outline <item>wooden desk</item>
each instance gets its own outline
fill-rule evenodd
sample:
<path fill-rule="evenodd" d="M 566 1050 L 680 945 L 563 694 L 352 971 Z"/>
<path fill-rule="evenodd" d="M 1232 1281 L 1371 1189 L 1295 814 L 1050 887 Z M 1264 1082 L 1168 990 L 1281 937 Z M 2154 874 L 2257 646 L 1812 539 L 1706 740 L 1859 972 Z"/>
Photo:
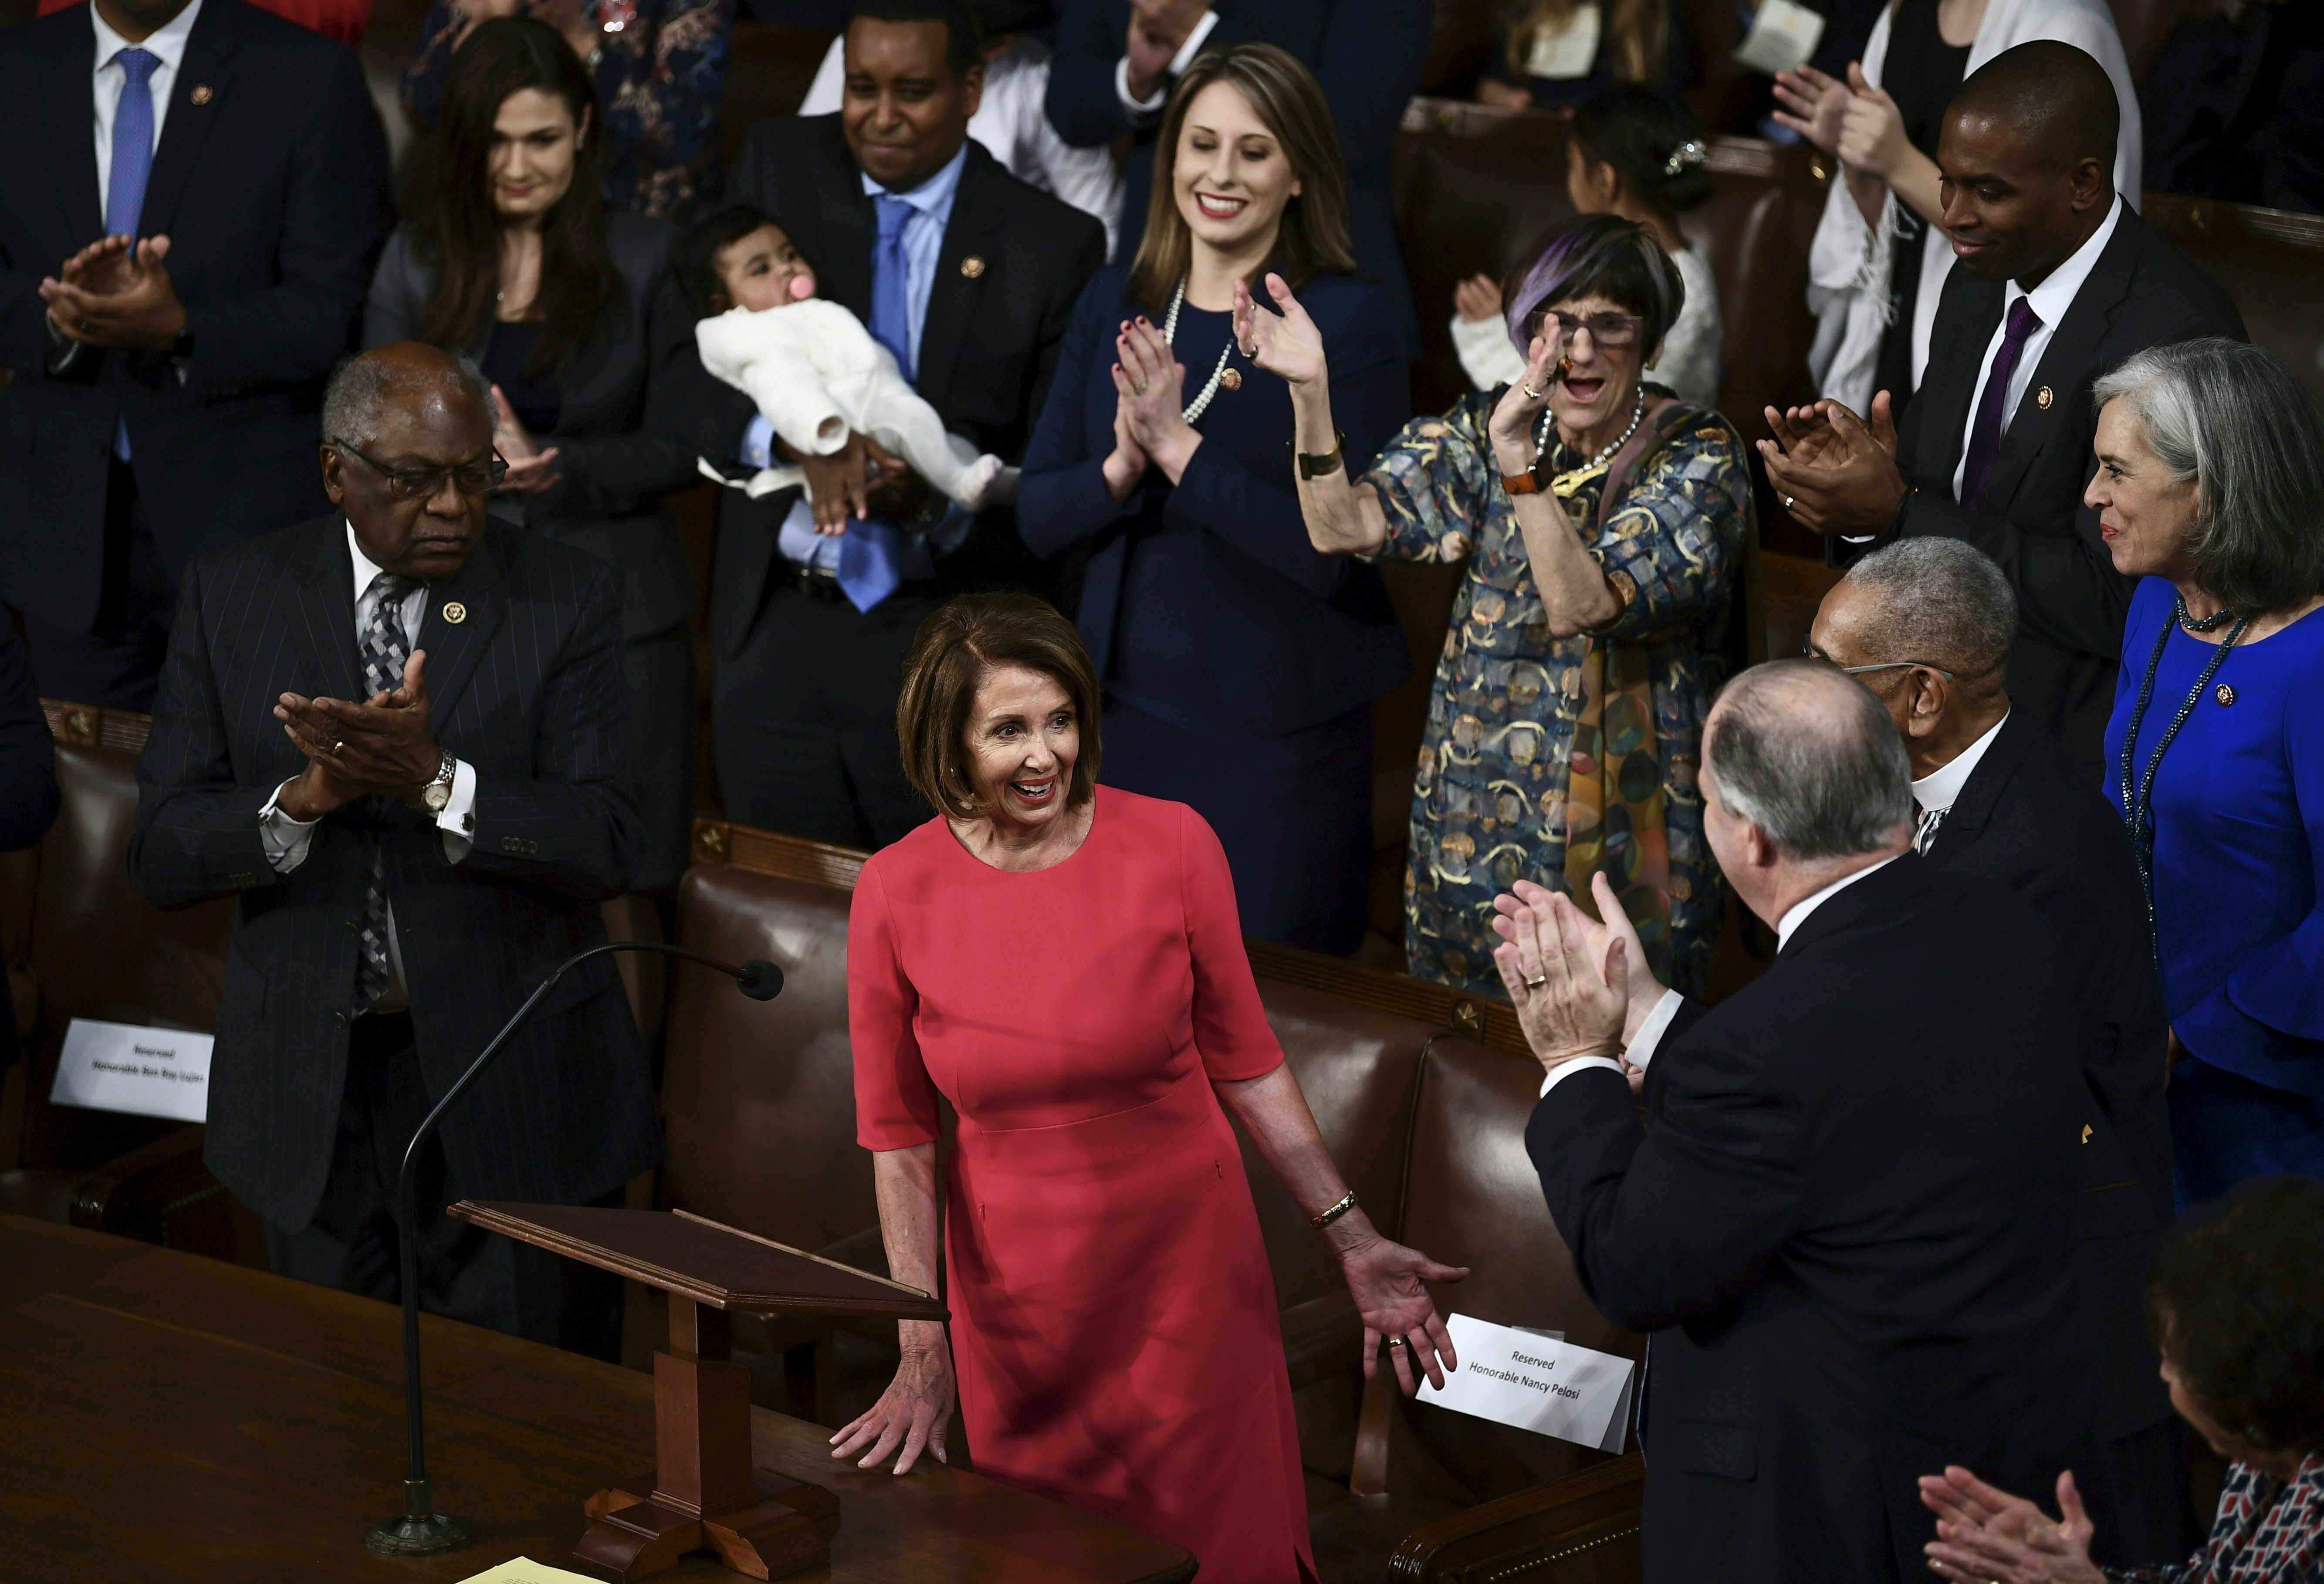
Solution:
<path fill-rule="evenodd" d="M 441 1506 L 478 1524 L 478 1541 L 445 1557 L 400 1561 L 368 1552 L 362 1533 L 401 1503 L 404 1450 L 398 1310 L 385 1304 L 99 1234 L 0 1214 L 0 1579 L 53 1584 L 323 1584 L 464 1579 L 519 1554 L 562 1567 L 582 1527 L 581 1499 L 652 1460 L 652 1377 L 449 1321 L 422 1319 L 430 1470 Z M 1192 1577 L 1193 1561 L 1178 1548 L 977 1476 L 927 1462 L 903 1478 L 834 1463 L 820 1426 L 753 1409 L 754 1453 L 761 1467 L 835 1489 L 844 1510 L 829 1568 L 796 1577 L 835 1584 L 1163 1584 Z M 701 1558 L 662 1576 L 674 1580 L 737 1578 Z"/>

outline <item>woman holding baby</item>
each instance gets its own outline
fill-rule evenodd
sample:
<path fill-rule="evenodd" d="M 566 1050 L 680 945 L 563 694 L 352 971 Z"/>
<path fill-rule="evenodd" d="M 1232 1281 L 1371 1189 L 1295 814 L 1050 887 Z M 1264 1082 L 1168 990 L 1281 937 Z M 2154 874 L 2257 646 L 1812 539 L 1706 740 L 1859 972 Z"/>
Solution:
<path fill-rule="evenodd" d="M 602 196 L 604 141 L 588 75 L 564 39 L 544 22 L 512 16 L 481 23 L 453 58 L 429 191 L 383 251 L 366 309 L 364 345 L 421 340 L 474 358 L 495 385 L 496 449 L 510 469 L 491 506 L 494 515 L 565 541 L 611 564 L 622 576 L 629 725 L 644 779 L 648 843 L 633 883 L 639 890 L 674 887 L 687 865 L 696 709 L 688 620 L 698 594 L 666 499 L 696 479 L 692 451 L 680 434 L 650 419 L 673 362 L 694 359 L 694 315 L 669 272 L 674 235 L 668 221 L 607 208 Z"/>
<path fill-rule="evenodd" d="M 1330 455 L 1296 459 L 1297 467 L 1362 467 L 1403 422 L 1410 407 L 1397 310 L 1387 293 L 1352 275 L 1344 167 L 1329 107 L 1308 69 L 1272 45 L 1246 44 L 1201 56 L 1178 80 L 1164 112 L 1151 205 L 1138 254 L 1095 275 L 1077 307 L 1019 483 L 1019 530 L 1042 557 L 1089 556 L 1077 621 L 1105 693 L 1108 784 L 1193 806 L 1217 833 L 1228 857 L 1246 934 L 1344 954 L 1361 942 L 1372 836 L 1371 702 L 1408 674 L 1406 649 L 1378 574 L 1368 563 L 1312 547 L 1295 492 L 1291 394 L 1235 345 L 1231 323 L 1236 290 L 1276 271 L 1293 282 L 1329 348 L 1332 404 L 1342 431 Z"/>

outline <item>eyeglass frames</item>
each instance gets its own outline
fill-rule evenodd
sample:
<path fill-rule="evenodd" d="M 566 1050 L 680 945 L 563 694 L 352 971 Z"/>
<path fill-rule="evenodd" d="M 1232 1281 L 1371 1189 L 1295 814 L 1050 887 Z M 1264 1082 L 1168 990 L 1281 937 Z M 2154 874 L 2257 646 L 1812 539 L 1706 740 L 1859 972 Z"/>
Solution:
<path fill-rule="evenodd" d="M 509 465 L 496 454 L 487 459 L 480 458 L 447 468 L 393 469 L 374 459 L 348 441 L 336 438 L 327 441 L 334 448 L 357 458 L 380 475 L 392 497 L 406 500 L 431 498 L 441 491 L 447 479 L 460 493 L 472 497 L 488 494 L 505 480 Z"/>
<path fill-rule="evenodd" d="M 1829 665 L 1847 675 L 1853 676 L 1895 669 L 1922 669 L 1929 671 L 1949 682 L 1956 680 L 1956 673 L 1926 662 L 1913 660 L 1880 663 L 1849 667 L 1840 665 L 1828 655 L 1816 649 L 1812 640 L 1803 640 L 1801 653 L 1803 658 Z"/>

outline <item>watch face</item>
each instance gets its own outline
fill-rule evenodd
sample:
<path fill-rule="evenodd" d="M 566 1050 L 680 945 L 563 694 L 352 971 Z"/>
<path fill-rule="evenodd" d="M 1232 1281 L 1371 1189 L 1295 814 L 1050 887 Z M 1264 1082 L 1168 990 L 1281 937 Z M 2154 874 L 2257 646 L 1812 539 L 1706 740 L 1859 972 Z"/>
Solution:
<path fill-rule="evenodd" d="M 423 800 L 429 812 L 440 812 L 448 803 L 451 789 L 449 786 L 440 782 L 430 784 L 423 792 Z"/>

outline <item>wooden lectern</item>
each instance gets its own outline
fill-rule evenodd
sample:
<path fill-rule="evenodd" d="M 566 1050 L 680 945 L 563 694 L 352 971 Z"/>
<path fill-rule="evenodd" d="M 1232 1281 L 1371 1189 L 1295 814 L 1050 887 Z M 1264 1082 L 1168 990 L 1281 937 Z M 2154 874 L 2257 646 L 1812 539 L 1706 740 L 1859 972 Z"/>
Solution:
<path fill-rule="evenodd" d="M 693 1551 L 715 1551 L 728 1567 L 755 1579 L 773 1579 L 826 1562 L 840 1509 L 832 1492 L 753 1469 L 747 1373 L 731 1362 L 731 1313 L 796 1313 L 943 1322 L 950 1317 L 942 1304 L 918 1290 L 685 1213 L 463 1201 L 448 1208 L 453 1217 L 665 1291 L 669 1302 L 669 1349 L 654 1355 L 657 1467 L 595 1494 L 583 1506 L 589 1523 L 571 1559 L 583 1571 L 622 1582 L 662 1573 Z"/>

